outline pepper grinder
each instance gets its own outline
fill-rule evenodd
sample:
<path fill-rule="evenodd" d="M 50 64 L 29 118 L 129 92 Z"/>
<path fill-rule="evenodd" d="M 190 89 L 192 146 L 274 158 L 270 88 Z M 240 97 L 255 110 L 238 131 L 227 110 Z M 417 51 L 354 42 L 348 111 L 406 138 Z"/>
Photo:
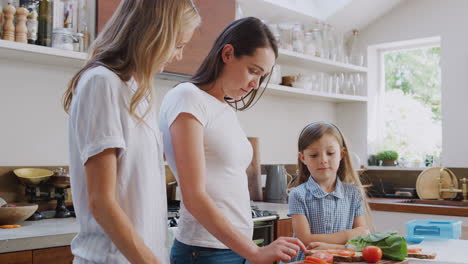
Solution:
<path fill-rule="evenodd" d="M 27 43 L 27 32 L 28 32 L 26 24 L 27 16 L 30 12 L 23 6 L 19 7 L 21 8 L 16 9 L 17 23 L 15 29 L 15 40 L 16 42 Z"/>
<path fill-rule="evenodd" d="M 3 38 L 4 40 L 15 41 L 15 37 L 14 35 L 15 31 L 15 27 L 13 22 L 14 20 L 14 15 L 16 10 L 9 1 L 8 4 L 3 8 L 4 18 L 5 19 L 3 27 Z"/>

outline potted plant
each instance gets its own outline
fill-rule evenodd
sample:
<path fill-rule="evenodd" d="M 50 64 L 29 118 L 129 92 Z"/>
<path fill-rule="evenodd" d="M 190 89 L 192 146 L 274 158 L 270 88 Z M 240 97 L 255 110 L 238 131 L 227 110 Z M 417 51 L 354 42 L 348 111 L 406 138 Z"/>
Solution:
<path fill-rule="evenodd" d="M 390 150 L 386 150 L 388 151 L 383 151 L 376 154 L 376 159 L 382 161 L 382 165 L 385 166 L 396 166 L 396 161 L 398 158 L 398 154 L 396 151 Z"/>

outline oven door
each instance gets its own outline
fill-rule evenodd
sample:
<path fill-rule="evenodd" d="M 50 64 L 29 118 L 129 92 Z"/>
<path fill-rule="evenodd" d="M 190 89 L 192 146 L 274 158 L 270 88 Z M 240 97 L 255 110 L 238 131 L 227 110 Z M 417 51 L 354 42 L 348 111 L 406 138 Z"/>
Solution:
<path fill-rule="evenodd" d="M 274 222 L 277 218 L 275 216 L 272 220 L 270 216 L 268 220 L 258 219 L 258 220 L 254 218 L 254 222 L 253 241 L 259 246 L 265 246 L 273 242 L 274 240 Z M 267 218 L 265 217 L 259 217 L 262 218 Z"/>

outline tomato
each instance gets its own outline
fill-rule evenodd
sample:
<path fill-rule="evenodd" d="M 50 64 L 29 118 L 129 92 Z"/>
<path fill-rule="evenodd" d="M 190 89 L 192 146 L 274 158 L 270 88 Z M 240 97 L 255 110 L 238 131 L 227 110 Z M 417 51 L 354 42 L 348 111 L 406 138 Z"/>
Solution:
<path fill-rule="evenodd" d="M 379 261 L 382 257 L 382 251 L 379 247 L 373 246 L 368 246 L 364 248 L 362 252 L 363 253 L 363 257 L 365 261 L 371 263 L 375 263 Z"/>
<path fill-rule="evenodd" d="M 420 248 L 409 248 L 408 251 L 408 253 L 421 253 L 422 251 L 422 249 Z"/>
<path fill-rule="evenodd" d="M 351 257 L 355 255 L 355 251 L 351 249 L 345 249 L 343 250 L 339 250 L 337 253 L 338 255 L 346 257 Z"/>
<path fill-rule="evenodd" d="M 329 253 L 322 251 L 318 252 L 317 252 L 312 255 L 312 257 L 315 257 L 323 260 L 328 263 L 333 263 L 333 255 L 332 255 Z"/>
<path fill-rule="evenodd" d="M 338 252 L 341 250 L 335 249 L 327 249 L 326 252 L 333 255 L 338 255 Z"/>
<path fill-rule="evenodd" d="M 305 261 L 302 263 L 313 264 L 327 264 L 327 262 L 323 260 L 316 257 L 311 256 L 307 256 Z"/>

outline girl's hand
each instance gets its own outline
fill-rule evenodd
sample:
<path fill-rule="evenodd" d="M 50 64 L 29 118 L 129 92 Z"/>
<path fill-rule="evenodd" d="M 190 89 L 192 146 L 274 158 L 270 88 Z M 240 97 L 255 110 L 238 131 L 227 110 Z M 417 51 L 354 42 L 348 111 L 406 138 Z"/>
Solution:
<path fill-rule="evenodd" d="M 298 254 L 299 250 L 306 251 L 304 244 L 300 240 L 296 238 L 285 237 L 281 237 L 276 240 L 267 246 L 258 248 L 258 250 L 254 256 L 249 261 L 253 264 L 269 264 L 275 261 L 280 260 L 284 262 L 289 262 Z"/>
<path fill-rule="evenodd" d="M 359 236 L 366 235 L 370 234 L 370 230 L 369 232 L 368 228 L 364 227 L 360 226 L 362 227 L 358 227 L 348 230 L 347 231 L 348 239 L 347 239 L 348 241 L 354 238 Z"/>
<path fill-rule="evenodd" d="M 345 246 L 343 245 L 326 243 L 322 242 L 312 242 L 307 245 L 307 250 L 319 250 L 336 249 L 345 249 Z"/>

